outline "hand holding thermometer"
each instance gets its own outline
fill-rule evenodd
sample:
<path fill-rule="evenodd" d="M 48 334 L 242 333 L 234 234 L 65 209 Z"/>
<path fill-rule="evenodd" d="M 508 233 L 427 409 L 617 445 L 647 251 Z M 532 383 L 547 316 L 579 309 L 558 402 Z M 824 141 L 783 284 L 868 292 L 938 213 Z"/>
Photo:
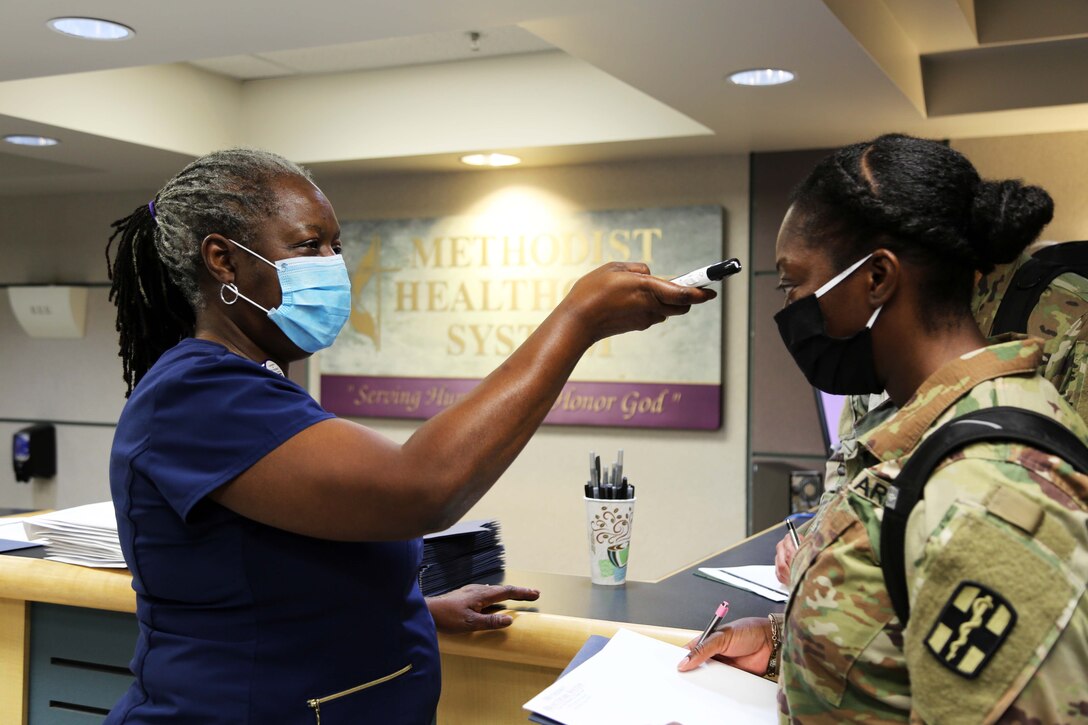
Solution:
<path fill-rule="evenodd" d="M 673 283 L 688 287 L 705 287 L 714 282 L 719 281 L 742 270 L 741 263 L 735 257 L 690 272 L 686 274 L 672 279 Z"/>

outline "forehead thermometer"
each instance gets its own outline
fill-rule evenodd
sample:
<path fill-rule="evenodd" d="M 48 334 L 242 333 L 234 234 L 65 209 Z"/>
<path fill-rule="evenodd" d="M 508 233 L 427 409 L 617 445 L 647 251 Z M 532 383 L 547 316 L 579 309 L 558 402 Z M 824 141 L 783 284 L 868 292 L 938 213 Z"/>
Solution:
<path fill-rule="evenodd" d="M 742 270 L 741 263 L 735 257 L 690 272 L 670 280 L 676 284 L 688 287 L 704 287 L 721 280 Z"/>

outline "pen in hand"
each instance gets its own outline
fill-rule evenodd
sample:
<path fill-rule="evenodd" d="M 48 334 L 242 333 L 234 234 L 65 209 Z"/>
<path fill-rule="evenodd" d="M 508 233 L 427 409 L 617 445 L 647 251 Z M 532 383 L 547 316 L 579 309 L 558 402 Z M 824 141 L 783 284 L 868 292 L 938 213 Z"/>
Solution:
<path fill-rule="evenodd" d="M 716 611 L 714 616 L 709 623 L 699 638 L 694 649 L 698 649 L 721 622 L 728 613 L 729 605 L 728 601 L 722 601 Z"/>
<path fill-rule="evenodd" d="M 788 530 L 793 543 L 796 548 L 800 548 L 800 543 L 799 538 L 792 520 L 789 518 L 785 518 L 785 523 Z"/>

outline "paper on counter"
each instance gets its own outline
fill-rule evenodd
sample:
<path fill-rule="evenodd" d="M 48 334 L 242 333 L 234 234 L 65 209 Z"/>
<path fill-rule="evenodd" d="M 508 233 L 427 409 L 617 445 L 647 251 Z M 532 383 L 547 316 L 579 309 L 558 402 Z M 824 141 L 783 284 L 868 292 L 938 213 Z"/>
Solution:
<path fill-rule="evenodd" d="M 0 523 L 0 539 L 11 541 L 15 541 L 28 542 L 28 540 L 22 520 L 17 519 Z"/>
<path fill-rule="evenodd" d="M 66 563 L 92 567 L 122 568 L 126 566 L 119 542 L 116 519 L 112 502 L 108 501 L 56 511 L 22 519 L 28 539 L 45 545 L 45 559 Z"/>
<path fill-rule="evenodd" d="M 719 725 L 724 722 L 740 725 L 778 723 L 775 683 L 713 660 L 691 672 L 681 673 L 675 669 L 688 650 L 621 628 L 601 651 L 557 681 L 523 706 L 527 709 L 567 725 L 599 725 L 613 723 L 628 725 L 664 725 L 673 721 L 689 725 Z"/>
<path fill-rule="evenodd" d="M 789 592 L 787 588 L 778 581 L 773 565 L 748 565 L 746 566 L 711 568 L 699 568 L 699 573 L 706 577 L 718 580 L 735 587 L 748 591 L 775 602 L 787 602 Z"/>

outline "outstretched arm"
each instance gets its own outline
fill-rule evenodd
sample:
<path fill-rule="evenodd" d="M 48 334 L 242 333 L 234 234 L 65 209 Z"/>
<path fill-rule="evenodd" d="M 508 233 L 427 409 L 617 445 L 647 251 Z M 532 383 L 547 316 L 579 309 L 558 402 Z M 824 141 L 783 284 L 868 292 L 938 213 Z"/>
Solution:
<path fill-rule="evenodd" d="M 608 336 L 650 327 L 716 296 L 713 291 L 679 286 L 651 276 L 645 264 L 611 262 L 584 276 L 524 344 L 462 400 L 424 423 L 402 446 L 363 426 L 341 419 L 326 420 L 299 432 L 211 496 L 221 504 L 248 518 L 301 534 L 339 540 L 388 540 L 409 538 L 445 528 L 458 520 L 500 477 L 543 421 L 579 359 L 592 344 Z"/>

